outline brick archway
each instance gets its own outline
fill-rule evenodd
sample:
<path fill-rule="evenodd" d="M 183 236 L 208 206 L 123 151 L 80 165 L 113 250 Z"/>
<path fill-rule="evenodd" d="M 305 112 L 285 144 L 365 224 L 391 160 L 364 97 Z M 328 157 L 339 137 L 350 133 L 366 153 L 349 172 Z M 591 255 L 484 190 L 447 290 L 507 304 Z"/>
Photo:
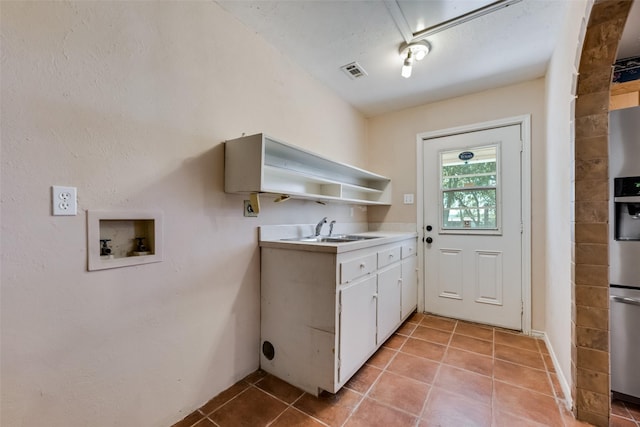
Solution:
<path fill-rule="evenodd" d="M 580 60 L 575 113 L 575 135 L 574 216 L 572 286 L 572 395 L 576 418 L 598 426 L 608 426 L 610 410 L 609 331 L 608 234 L 608 203 L 609 199 L 608 170 L 608 124 L 609 98 L 613 64 L 616 56 L 618 44 L 633 0 L 596 0 L 591 9 Z"/>

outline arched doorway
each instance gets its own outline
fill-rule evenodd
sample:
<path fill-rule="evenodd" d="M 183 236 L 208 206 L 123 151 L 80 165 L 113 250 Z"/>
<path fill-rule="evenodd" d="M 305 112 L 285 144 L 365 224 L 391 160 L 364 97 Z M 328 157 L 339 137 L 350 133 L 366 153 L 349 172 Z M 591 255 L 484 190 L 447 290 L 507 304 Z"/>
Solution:
<path fill-rule="evenodd" d="M 608 271 L 608 202 L 609 198 L 608 175 L 608 116 L 612 66 L 615 61 L 618 46 L 633 0 L 596 0 L 591 9 L 580 60 L 575 113 L 575 139 L 574 214 L 572 294 L 572 396 L 577 419 L 599 426 L 608 426 L 610 413 Z"/>

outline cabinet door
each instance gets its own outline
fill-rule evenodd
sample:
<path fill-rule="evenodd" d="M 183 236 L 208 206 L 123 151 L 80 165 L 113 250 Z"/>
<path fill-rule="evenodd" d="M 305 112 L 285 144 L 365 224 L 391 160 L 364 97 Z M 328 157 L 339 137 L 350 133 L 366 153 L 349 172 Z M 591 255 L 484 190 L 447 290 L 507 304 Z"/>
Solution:
<path fill-rule="evenodd" d="M 398 263 L 393 266 L 383 270 L 378 273 L 378 300 L 377 343 L 379 344 L 385 341 L 399 325 L 401 321 L 401 264 Z"/>
<path fill-rule="evenodd" d="M 401 303 L 402 311 L 401 315 L 404 320 L 417 306 L 418 293 L 417 280 L 417 256 L 411 256 L 403 260 L 402 265 L 402 305 Z"/>
<path fill-rule="evenodd" d="M 340 292 L 340 301 L 341 307 L 339 333 L 339 349 L 340 367 L 338 376 L 340 384 L 345 381 L 365 362 L 367 358 L 376 348 L 376 276 L 372 275 L 343 288 Z"/>

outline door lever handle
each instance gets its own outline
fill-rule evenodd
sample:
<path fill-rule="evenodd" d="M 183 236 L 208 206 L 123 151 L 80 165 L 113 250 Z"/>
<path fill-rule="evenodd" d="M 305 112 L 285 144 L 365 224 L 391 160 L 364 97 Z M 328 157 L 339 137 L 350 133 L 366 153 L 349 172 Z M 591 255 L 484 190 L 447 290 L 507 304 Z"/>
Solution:
<path fill-rule="evenodd" d="M 616 296 L 610 296 L 611 301 L 640 306 L 640 299 L 626 297 Z"/>

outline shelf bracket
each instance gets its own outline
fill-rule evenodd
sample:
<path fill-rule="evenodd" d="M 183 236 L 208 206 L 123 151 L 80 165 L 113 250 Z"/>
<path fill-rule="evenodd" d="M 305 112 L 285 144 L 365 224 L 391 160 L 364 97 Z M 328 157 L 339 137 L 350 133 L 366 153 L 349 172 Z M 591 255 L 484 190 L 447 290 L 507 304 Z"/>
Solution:
<path fill-rule="evenodd" d="M 260 211 L 259 193 L 251 193 L 250 196 L 250 201 L 253 208 L 253 210 L 257 215 Z"/>

